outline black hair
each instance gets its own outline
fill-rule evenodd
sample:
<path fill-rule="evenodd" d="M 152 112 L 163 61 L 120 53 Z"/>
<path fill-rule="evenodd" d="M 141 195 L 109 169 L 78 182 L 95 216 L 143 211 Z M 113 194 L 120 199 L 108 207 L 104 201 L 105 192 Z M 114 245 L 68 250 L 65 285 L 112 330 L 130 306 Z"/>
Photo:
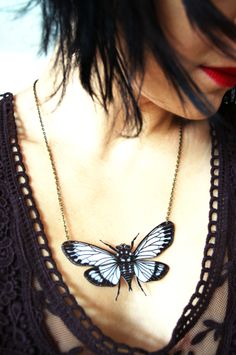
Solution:
<path fill-rule="evenodd" d="M 179 56 L 170 45 L 162 28 L 158 16 L 158 3 L 165 0 L 32 0 L 28 3 L 28 7 L 35 3 L 42 6 L 42 40 L 41 49 L 46 52 L 51 44 L 58 44 L 55 65 L 61 63 L 63 71 L 63 78 L 60 84 L 63 98 L 70 73 L 75 67 L 79 68 L 80 79 L 82 85 L 92 98 L 98 98 L 107 112 L 108 104 L 113 101 L 113 83 L 115 79 L 119 88 L 125 112 L 125 125 L 136 129 L 137 136 L 142 130 L 142 115 L 132 85 L 132 77 L 138 72 L 143 76 L 145 70 L 144 49 L 150 50 L 169 81 L 173 84 L 182 102 L 185 94 L 202 113 L 209 114 L 209 103 L 195 83 L 191 79 L 180 63 Z M 236 37 L 236 26 L 219 11 L 210 0 L 182 0 L 187 15 L 192 26 L 196 28 L 216 47 L 230 57 L 236 59 L 236 54 L 226 39 L 234 41 Z M 125 51 L 118 50 L 117 45 L 119 38 L 120 32 L 125 45 Z M 99 87 L 99 94 L 95 89 L 93 83 L 93 73 L 97 76 Z M 98 57 L 102 62 L 102 72 L 99 68 Z"/>

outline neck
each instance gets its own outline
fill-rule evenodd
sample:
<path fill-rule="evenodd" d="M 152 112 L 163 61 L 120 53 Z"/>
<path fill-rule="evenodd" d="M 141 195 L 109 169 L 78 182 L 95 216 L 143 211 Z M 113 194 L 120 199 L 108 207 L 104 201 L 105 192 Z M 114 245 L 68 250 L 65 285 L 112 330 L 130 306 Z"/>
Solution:
<path fill-rule="evenodd" d="M 91 132 L 95 131 L 103 137 L 103 141 L 107 144 L 121 137 L 133 136 L 135 132 L 124 130 L 124 113 L 118 100 L 119 95 L 114 94 L 114 102 L 110 105 L 108 115 L 99 102 L 93 101 L 87 92 L 81 86 L 78 73 L 74 72 L 68 83 L 65 95 L 59 106 L 58 103 L 60 99 L 61 91 L 59 90 L 56 95 L 49 99 L 47 99 L 55 90 L 54 82 L 52 72 L 49 67 L 37 83 L 37 91 L 42 109 L 43 117 L 52 121 L 54 116 L 57 123 L 58 130 L 54 130 L 54 134 L 60 134 L 59 130 L 64 124 L 65 128 L 61 129 L 61 133 L 65 139 L 71 140 L 71 133 L 73 135 L 86 125 Z M 145 141 L 161 135 L 165 135 L 173 130 L 176 131 L 177 125 L 177 121 L 173 114 L 163 109 L 158 106 L 144 95 L 140 95 L 139 104 L 143 119 L 143 128 L 139 138 Z"/>

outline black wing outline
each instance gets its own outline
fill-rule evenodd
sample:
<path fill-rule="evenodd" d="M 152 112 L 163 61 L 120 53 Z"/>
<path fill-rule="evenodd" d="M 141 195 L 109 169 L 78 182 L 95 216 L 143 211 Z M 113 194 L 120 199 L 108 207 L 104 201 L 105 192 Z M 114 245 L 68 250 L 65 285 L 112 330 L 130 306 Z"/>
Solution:
<path fill-rule="evenodd" d="M 65 241 L 62 245 L 63 252 L 70 261 L 76 265 L 83 266 L 94 266 L 94 268 L 85 271 L 84 276 L 92 283 L 96 285 L 103 286 L 113 286 L 117 285 L 120 279 L 121 274 L 116 255 L 104 249 L 88 243 L 77 241 L 70 241 Z M 100 279 L 101 285 L 99 282 Z"/>
<path fill-rule="evenodd" d="M 146 235 L 136 248 L 134 254 L 135 256 L 135 260 L 154 258 L 167 248 L 170 246 L 173 241 L 174 229 L 174 225 L 172 222 L 168 221 L 169 222 L 164 222 L 159 225 Z"/>
<path fill-rule="evenodd" d="M 100 272 L 98 268 L 94 267 L 87 270 L 84 273 L 85 278 L 91 283 L 97 286 L 104 287 L 113 287 L 117 285 L 119 283 L 120 279 L 120 270 L 118 266 L 117 266 L 115 271 L 113 268 L 110 268 L 109 273 L 110 274 L 108 278 L 103 276 Z"/>
<path fill-rule="evenodd" d="M 134 262 L 134 269 L 135 275 L 138 279 L 140 281 L 146 283 L 146 282 L 159 280 L 165 276 L 169 270 L 169 266 L 163 263 L 154 261 L 142 260 L 138 260 Z"/>

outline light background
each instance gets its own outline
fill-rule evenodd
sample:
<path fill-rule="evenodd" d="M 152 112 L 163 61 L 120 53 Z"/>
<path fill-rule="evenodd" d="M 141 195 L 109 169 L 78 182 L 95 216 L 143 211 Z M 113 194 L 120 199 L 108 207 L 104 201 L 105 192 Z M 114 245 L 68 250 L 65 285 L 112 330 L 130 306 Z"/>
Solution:
<path fill-rule="evenodd" d="M 0 0 L 0 94 L 9 91 L 15 94 L 33 83 L 34 80 L 37 79 L 48 61 L 47 57 L 38 55 L 40 43 L 40 34 L 41 18 L 40 9 L 38 6 L 31 10 L 25 15 L 19 17 L 16 10 L 28 2 L 25 0 Z"/>

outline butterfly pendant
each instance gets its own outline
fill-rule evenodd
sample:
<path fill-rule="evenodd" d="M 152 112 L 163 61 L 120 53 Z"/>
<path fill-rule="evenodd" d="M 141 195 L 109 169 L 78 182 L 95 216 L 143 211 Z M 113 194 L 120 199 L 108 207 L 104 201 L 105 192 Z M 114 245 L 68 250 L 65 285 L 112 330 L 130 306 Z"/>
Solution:
<path fill-rule="evenodd" d="M 174 224 L 170 221 L 162 223 L 149 232 L 138 245 L 133 252 L 134 242 L 138 235 L 132 240 L 131 245 L 121 244 L 115 247 L 101 241 L 104 244 L 110 248 L 112 252 L 89 243 L 77 241 L 65 241 L 62 245 L 62 249 L 67 258 L 73 263 L 78 266 L 93 266 L 85 271 L 84 275 L 87 280 L 94 285 L 102 287 L 113 287 L 118 285 L 116 301 L 120 292 L 120 288 L 121 276 L 128 283 L 129 291 L 133 289 L 131 284 L 134 276 L 136 277 L 139 286 L 146 296 L 140 282 L 147 282 L 159 280 L 165 276 L 169 270 L 169 266 L 161 262 L 153 261 L 148 259 L 156 257 L 171 245 L 173 241 L 174 231 Z"/>

